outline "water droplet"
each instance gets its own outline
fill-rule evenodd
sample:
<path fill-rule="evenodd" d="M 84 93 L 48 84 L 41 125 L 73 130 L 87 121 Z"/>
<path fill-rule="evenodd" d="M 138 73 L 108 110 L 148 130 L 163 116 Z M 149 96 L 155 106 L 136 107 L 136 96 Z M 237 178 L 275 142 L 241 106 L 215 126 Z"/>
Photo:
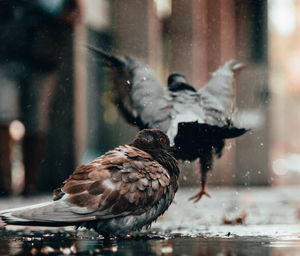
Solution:
<path fill-rule="evenodd" d="M 230 150 L 232 147 L 232 143 L 228 143 L 228 145 L 226 147 L 227 150 Z"/>

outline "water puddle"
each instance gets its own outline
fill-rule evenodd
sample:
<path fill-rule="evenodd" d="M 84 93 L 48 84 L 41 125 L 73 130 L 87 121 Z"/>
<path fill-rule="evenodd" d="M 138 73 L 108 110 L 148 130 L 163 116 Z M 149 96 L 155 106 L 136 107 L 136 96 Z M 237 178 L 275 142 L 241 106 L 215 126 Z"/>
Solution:
<path fill-rule="evenodd" d="M 84 230 L 76 230 L 72 227 L 61 229 L 34 228 L 23 227 L 19 228 L 12 226 L 5 230 L 0 230 L 0 256 L 13 255 L 128 255 L 165 255 L 204 256 L 269 255 L 273 256 L 286 255 L 300 255 L 300 225 L 297 212 L 300 208 L 299 193 L 299 188 L 285 189 L 257 189 L 250 191 L 240 189 L 238 193 L 234 189 L 226 188 L 219 190 L 210 189 L 211 199 L 204 199 L 198 204 L 194 204 L 186 199 L 196 192 L 192 190 L 182 190 L 177 193 L 175 201 L 164 215 L 147 231 L 136 233 L 125 239 L 115 239 L 105 240 L 92 231 Z M 26 203 L 31 204 L 32 198 L 29 202 L 22 198 L 0 200 L 0 208 L 12 208 Z M 41 201 L 46 199 L 40 197 Z"/>
<path fill-rule="evenodd" d="M 106 240 L 102 237 L 91 231 L 85 230 L 74 231 L 61 229 L 57 230 L 4 230 L 0 231 L 0 255 L 75 255 L 79 254 L 88 255 L 216 255 L 220 256 L 247 255 L 300 255 L 300 234 L 293 231 L 299 230 L 299 227 L 275 226 L 270 227 L 262 226 L 261 231 L 258 235 L 254 235 L 257 231 L 259 227 L 243 226 L 237 227 L 219 226 L 204 229 L 199 233 L 193 232 L 189 234 L 187 231 L 181 232 L 165 232 L 157 230 L 152 230 L 145 232 L 136 233 L 126 239 L 114 238 Z M 270 231 L 270 235 L 261 235 L 269 233 Z"/>

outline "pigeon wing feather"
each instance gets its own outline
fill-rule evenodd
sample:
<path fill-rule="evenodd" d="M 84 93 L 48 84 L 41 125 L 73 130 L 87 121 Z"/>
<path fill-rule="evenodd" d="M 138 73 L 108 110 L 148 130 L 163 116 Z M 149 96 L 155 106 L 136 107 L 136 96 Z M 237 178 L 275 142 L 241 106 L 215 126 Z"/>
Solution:
<path fill-rule="evenodd" d="M 22 221 L 23 223 L 35 221 L 38 225 L 54 222 L 57 226 L 61 222 L 63 226 L 67 223 L 73 224 L 77 222 L 89 221 L 97 219 L 106 219 L 119 216 L 134 215 L 140 214 L 148 210 L 162 199 L 170 182 L 170 177 L 168 171 L 157 162 L 153 160 L 149 154 L 134 147 L 128 146 L 120 146 L 120 147 L 103 155 L 87 165 L 79 166 L 69 178 L 64 183 L 61 188 L 55 191 L 54 201 L 41 205 L 33 206 L 30 208 L 12 210 L 1 214 L 7 222 L 14 220 L 16 225 Z"/>
<path fill-rule="evenodd" d="M 211 78 L 205 86 L 198 90 L 198 93 L 201 97 L 201 104 L 205 113 L 206 118 L 205 123 L 212 125 L 216 125 L 221 127 L 226 126 L 232 121 L 235 110 L 235 88 L 234 90 L 235 77 L 237 73 L 244 65 L 238 63 L 234 60 L 230 60 L 213 73 Z"/>
<path fill-rule="evenodd" d="M 87 48 L 97 55 L 102 66 L 107 67 L 111 74 L 110 75 L 113 84 L 112 93 L 112 98 L 119 110 L 125 118 L 127 122 L 136 124 L 142 128 L 143 128 L 138 116 L 137 112 L 133 109 L 132 102 L 130 95 L 130 86 L 131 76 L 128 71 L 125 59 L 116 57 L 109 54 L 98 48 L 88 45 Z"/>
<path fill-rule="evenodd" d="M 156 128 L 166 132 L 170 121 L 170 112 L 172 107 L 172 103 L 168 91 L 158 80 L 151 69 L 145 64 L 143 62 L 131 57 L 120 58 L 111 56 L 99 49 L 92 47 L 88 47 L 99 56 L 103 64 L 113 71 L 112 75 L 114 87 L 114 94 L 115 102 L 128 122 L 138 125 L 140 129 L 147 128 Z"/>

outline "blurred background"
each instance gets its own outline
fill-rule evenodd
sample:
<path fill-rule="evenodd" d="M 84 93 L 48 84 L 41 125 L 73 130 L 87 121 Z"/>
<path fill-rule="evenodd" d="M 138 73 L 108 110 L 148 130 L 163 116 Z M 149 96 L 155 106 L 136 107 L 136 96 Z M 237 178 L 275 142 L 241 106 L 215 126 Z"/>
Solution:
<path fill-rule="evenodd" d="M 133 0 L 127 1 L 105 0 L 0 0 L 0 195 L 18 194 L 31 195 L 40 192 L 48 192 L 59 186 L 78 164 L 86 163 L 118 145 L 130 142 L 138 130 L 124 121 L 110 99 L 110 82 L 95 55 L 87 50 L 86 45 L 96 46 L 116 55 L 132 55 L 146 62 L 156 73 L 162 83 L 166 84 L 168 74 L 175 71 L 183 73 L 197 89 L 203 86 L 210 77 L 211 73 L 227 60 L 234 58 L 246 64 L 246 68 L 238 76 L 236 91 L 241 124 L 253 129 L 238 139 L 227 141 L 223 157 L 218 160 L 209 180 L 210 184 L 216 186 L 273 186 L 299 184 L 300 178 L 300 117 L 298 113 L 300 106 L 300 10 L 300 0 L 255 0 L 251 1 L 233 0 Z M 194 163 L 183 163 L 183 173 L 180 181 L 182 186 L 196 186 L 198 181 L 190 171 Z"/>

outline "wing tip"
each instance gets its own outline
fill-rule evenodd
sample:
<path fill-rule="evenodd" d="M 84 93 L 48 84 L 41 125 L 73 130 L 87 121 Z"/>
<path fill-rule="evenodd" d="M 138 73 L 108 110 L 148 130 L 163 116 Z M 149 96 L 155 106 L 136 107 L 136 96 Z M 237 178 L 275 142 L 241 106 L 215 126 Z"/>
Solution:
<path fill-rule="evenodd" d="M 124 65 L 123 61 L 119 58 L 112 55 L 108 53 L 102 49 L 95 46 L 89 44 L 85 44 L 85 47 L 92 52 L 100 56 L 100 61 L 101 59 L 102 64 L 109 67 L 118 66 Z"/>
<path fill-rule="evenodd" d="M 225 138 L 229 139 L 231 138 L 235 138 L 240 136 L 244 134 L 249 131 L 251 130 L 249 129 L 243 128 L 231 127 L 228 131 L 227 136 Z"/>
<path fill-rule="evenodd" d="M 187 130 L 191 131 L 191 128 L 194 132 L 201 131 L 207 133 L 205 134 L 210 134 L 215 136 L 222 137 L 225 139 L 233 138 L 238 137 L 242 135 L 251 130 L 251 129 L 244 128 L 240 128 L 233 126 L 223 126 L 213 125 L 205 123 L 198 123 L 198 121 L 194 122 L 189 122 L 179 123 L 178 126 L 178 131 L 184 132 L 184 129 L 189 129 Z"/>
<path fill-rule="evenodd" d="M 246 67 L 246 65 L 242 62 L 240 62 L 234 59 L 232 59 L 228 61 L 225 64 L 225 66 L 228 66 L 230 70 L 232 70 L 234 72 L 239 71 Z"/>
<path fill-rule="evenodd" d="M 19 223 L 23 223 L 25 220 L 21 218 L 16 217 L 12 215 L 12 212 L 7 212 L 9 213 L 5 213 L 0 216 L 0 229 L 3 228 L 8 225 L 18 225 Z"/>

